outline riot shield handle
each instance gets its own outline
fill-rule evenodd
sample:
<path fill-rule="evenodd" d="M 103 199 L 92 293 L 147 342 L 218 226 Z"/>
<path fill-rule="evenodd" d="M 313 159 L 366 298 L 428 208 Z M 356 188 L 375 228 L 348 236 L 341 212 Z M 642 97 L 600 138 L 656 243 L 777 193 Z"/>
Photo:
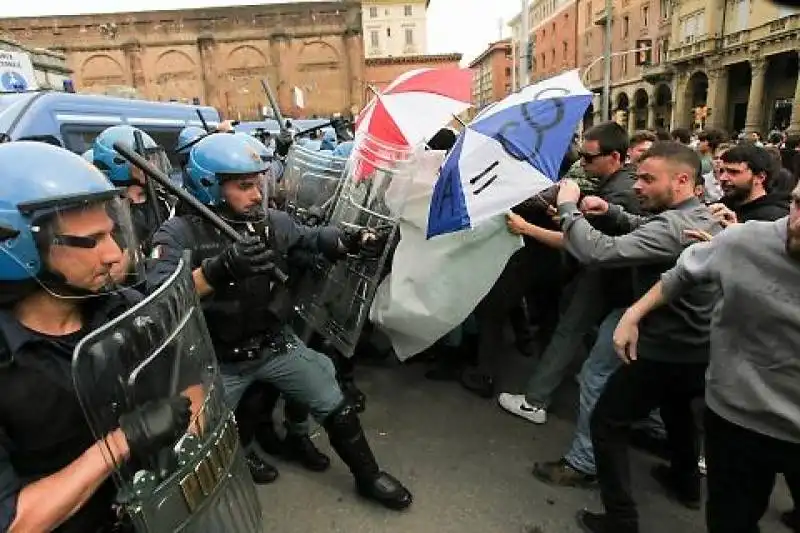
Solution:
<path fill-rule="evenodd" d="M 216 227 L 228 237 L 236 242 L 240 242 L 243 238 L 238 232 L 215 213 L 182 188 L 176 185 L 162 172 L 138 154 L 120 142 L 116 142 L 113 146 L 118 153 L 132 164 L 136 166 L 174 195 L 192 207 L 202 216 Z M 273 272 L 276 277 L 281 283 L 285 283 L 289 279 L 287 274 L 277 267 L 274 267 Z"/>

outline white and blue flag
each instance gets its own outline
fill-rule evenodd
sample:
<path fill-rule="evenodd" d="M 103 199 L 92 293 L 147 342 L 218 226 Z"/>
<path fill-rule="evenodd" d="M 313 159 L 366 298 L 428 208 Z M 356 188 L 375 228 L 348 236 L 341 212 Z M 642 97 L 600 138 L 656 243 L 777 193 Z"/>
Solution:
<path fill-rule="evenodd" d="M 592 99 L 592 93 L 583 86 L 578 71 L 574 70 L 529 86 L 482 111 L 463 131 L 441 169 L 431 200 L 427 229 L 427 238 L 474 227 L 494 216 L 505 212 L 522 201 L 553 185 L 559 179 L 558 170 L 576 131 Z"/>

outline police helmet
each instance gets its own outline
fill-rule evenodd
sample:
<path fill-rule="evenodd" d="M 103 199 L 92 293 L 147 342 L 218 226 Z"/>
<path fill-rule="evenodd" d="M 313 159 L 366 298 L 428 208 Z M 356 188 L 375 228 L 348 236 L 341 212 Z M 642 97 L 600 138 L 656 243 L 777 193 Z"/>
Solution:
<path fill-rule="evenodd" d="M 255 149 L 264 162 L 269 162 L 272 160 L 273 156 L 272 152 L 260 141 L 252 135 L 244 133 L 235 133 L 236 136 L 239 136 Z"/>
<path fill-rule="evenodd" d="M 345 141 L 336 146 L 336 147 L 333 151 L 333 155 L 336 157 L 345 158 L 345 159 L 349 157 L 353 149 L 354 143 L 353 141 Z"/>
<path fill-rule="evenodd" d="M 74 209 L 95 202 L 119 198 L 121 194 L 99 170 L 80 156 L 61 148 L 44 143 L 25 141 L 0 144 L 0 281 L 17 281 L 39 278 L 43 271 L 43 262 L 38 247 L 43 245 L 40 224 L 42 218 L 62 210 Z"/>
<path fill-rule="evenodd" d="M 115 143 L 120 142 L 132 149 L 136 149 L 136 132 L 140 132 L 144 151 L 144 157 L 167 174 L 171 171 L 169 163 L 163 150 L 148 134 L 137 128 L 127 125 L 120 125 L 108 128 L 99 134 L 92 147 L 95 165 L 117 186 L 126 186 L 136 184 L 131 175 L 131 166 L 126 159 L 117 153 L 113 147 Z"/>
<path fill-rule="evenodd" d="M 188 155 L 191 148 L 199 139 L 209 134 L 205 129 L 195 126 L 189 126 L 182 129 L 179 134 L 175 149 L 175 153 L 182 155 Z"/>
<path fill-rule="evenodd" d="M 192 147 L 186 169 L 186 187 L 192 195 L 205 205 L 214 206 L 220 205 L 222 201 L 220 186 L 223 177 L 233 175 L 259 174 L 266 171 L 268 167 L 268 163 L 262 159 L 260 152 L 250 141 L 237 134 L 215 133 L 204 138 Z"/>
<path fill-rule="evenodd" d="M 332 128 L 324 130 L 323 137 L 321 143 L 320 150 L 334 150 L 337 144 L 337 136 L 335 131 Z"/>

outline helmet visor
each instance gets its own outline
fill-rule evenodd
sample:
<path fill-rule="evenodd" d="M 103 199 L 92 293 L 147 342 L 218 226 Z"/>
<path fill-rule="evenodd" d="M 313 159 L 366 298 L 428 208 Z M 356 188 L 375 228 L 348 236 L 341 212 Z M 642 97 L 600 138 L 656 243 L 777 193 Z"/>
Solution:
<path fill-rule="evenodd" d="M 105 193 L 88 195 L 82 198 L 72 198 L 19 206 L 20 210 L 30 221 L 30 226 L 39 259 L 33 274 L 35 279 L 54 296 L 68 298 L 81 298 L 101 295 L 134 285 L 143 280 L 143 273 L 140 249 L 135 234 L 128 200 L 122 197 L 118 191 L 110 191 Z M 18 264 L 29 269 L 35 267 L 24 257 L 13 255 L 13 250 L 0 248 L 4 253 L 9 253 Z"/>

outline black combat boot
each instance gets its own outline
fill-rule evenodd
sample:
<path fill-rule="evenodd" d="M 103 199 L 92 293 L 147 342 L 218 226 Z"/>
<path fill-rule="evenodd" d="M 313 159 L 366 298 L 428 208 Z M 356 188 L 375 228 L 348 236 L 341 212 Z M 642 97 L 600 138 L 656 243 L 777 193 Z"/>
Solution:
<path fill-rule="evenodd" d="M 255 484 L 263 485 L 264 484 L 269 484 L 275 481 L 279 476 L 278 470 L 273 466 L 264 460 L 255 452 L 251 450 L 247 454 L 245 459 Z"/>
<path fill-rule="evenodd" d="M 337 372 L 337 378 L 341 389 L 348 403 L 354 407 L 358 413 L 364 412 L 366 408 L 366 396 L 358 387 L 355 382 L 355 365 L 353 360 L 336 354 L 332 356 Z"/>
<path fill-rule="evenodd" d="M 291 430 L 292 424 L 302 424 L 307 421 L 309 414 L 308 409 L 304 406 L 287 400 L 284 412 L 287 421 L 284 424 L 286 428 L 286 436 L 281 446 L 281 456 L 288 460 L 297 462 L 310 471 L 321 472 L 327 470 L 330 465 L 330 458 L 319 451 L 315 446 L 307 433 L 296 433 Z"/>
<path fill-rule="evenodd" d="M 339 456 L 348 466 L 355 479 L 357 491 L 364 497 L 375 501 L 392 510 L 403 510 L 412 504 L 412 495 L 399 481 L 389 474 L 381 471 L 378 466 L 364 434 L 359 420 L 354 408 L 346 403 L 326 418 L 324 427 L 327 432 L 332 446 Z"/>
<path fill-rule="evenodd" d="M 253 386 L 246 390 L 236 410 L 236 421 L 242 448 L 246 451 L 260 432 L 260 421 L 264 391 L 257 386 Z M 252 477 L 256 484 L 268 484 L 274 482 L 279 476 L 278 470 L 273 466 L 265 461 L 251 449 L 245 458 Z"/>

